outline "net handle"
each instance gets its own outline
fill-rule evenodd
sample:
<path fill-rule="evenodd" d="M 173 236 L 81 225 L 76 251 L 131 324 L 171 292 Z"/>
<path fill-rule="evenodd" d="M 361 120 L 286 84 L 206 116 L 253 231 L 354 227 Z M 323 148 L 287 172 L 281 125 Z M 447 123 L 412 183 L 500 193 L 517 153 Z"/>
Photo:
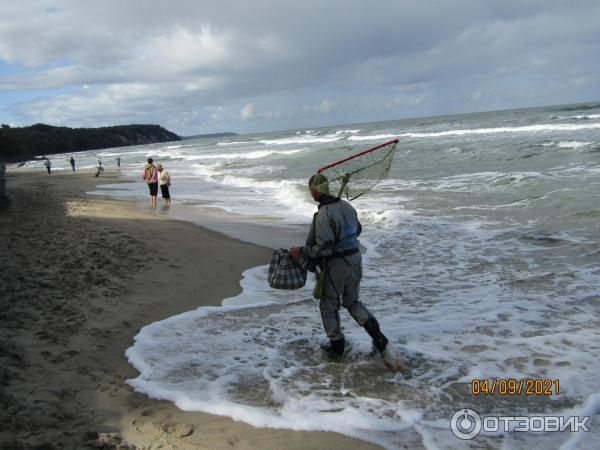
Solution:
<path fill-rule="evenodd" d="M 322 167 L 318 169 L 317 174 L 327 169 L 342 163 L 353 159 L 381 148 L 392 144 L 396 144 L 400 141 L 397 139 L 395 139 L 366 150 L 356 154 Z"/>

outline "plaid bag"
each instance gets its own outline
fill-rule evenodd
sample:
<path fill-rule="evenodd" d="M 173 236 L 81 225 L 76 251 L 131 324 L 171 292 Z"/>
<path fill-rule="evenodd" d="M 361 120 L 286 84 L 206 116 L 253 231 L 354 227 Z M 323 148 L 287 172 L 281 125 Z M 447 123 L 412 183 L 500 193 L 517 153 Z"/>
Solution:
<path fill-rule="evenodd" d="M 268 273 L 268 281 L 270 286 L 277 289 L 294 290 L 304 287 L 307 277 L 307 272 L 306 265 L 303 259 L 301 258 L 300 264 L 291 257 L 286 249 L 281 248 L 273 252 Z"/>

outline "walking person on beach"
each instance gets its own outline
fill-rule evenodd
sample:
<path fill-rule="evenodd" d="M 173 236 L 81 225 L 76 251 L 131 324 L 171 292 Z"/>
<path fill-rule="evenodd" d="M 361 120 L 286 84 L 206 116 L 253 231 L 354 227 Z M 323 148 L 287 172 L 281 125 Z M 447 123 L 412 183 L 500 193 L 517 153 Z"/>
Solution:
<path fill-rule="evenodd" d="M 102 165 L 102 161 L 101 158 L 98 158 L 97 167 L 97 171 L 95 175 L 93 176 L 98 177 L 102 172 L 103 174 L 104 169 Z"/>
<path fill-rule="evenodd" d="M 70 158 L 70 162 L 72 169 L 72 171 L 75 172 L 75 160 L 73 156 Z"/>
<path fill-rule="evenodd" d="M 44 163 L 44 164 L 46 167 L 48 174 L 51 174 L 51 162 L 47 157 Z"/>
<path fill-rule="evenodd" d="M 10 199 L 6 192 L 6 164 L 2 161 L 0 161 L 0 210 L 2 210 L 8 203 Z"/>
<path fill-rule="evenodd" d="M 372 339 L 373 345 L 381 355 L 386 365 L 391 369 L 404 370 L 404 366 L 398 356 L 389 351 L 388 339 L 381 331 L 378 321 L 359 299 L 359 287 L 362 276 L 362 258 L 359 247 L 358 237 L 362 230 L 356 211 L 350 203 L 328 194 L 328 190 L 322 187 L 327 184 L 327 178 L 318 174 L 311 177 L 308 184 L 313 199 L 319 203 L 318 210 L 314 215 L 306 245 L 302 247 L 293 247 L 288 251 L 293 258 L 304 257 L 317 263 L 321 271 L 318 277 L 315 294 L 320 300 L 320 309 L 323 325 L 329 341 L 329 345 L 322 345 L 323 350 L 337 357 L 342 356 L 345 348 L 345 338 L 341 328 L 339 312 L 341 306 L 345 307 L 357 323 L 366 330 Z"/>
<path fill-rule="evenodd" d="M 143 178 L 148 185 L 150 193 L 150 199 L 152 207 L 156 207 L 158 187 L 158 172 L 156 167 L 153 163 L 153 159 L 148 157 L 147 163 L 144 168 Z"/>
<path fill-rule="evenodd" d="M 116 159 L 117 166 L 119 169 L 120 171 L 121 163 L 121 159 L 119 155 Z"/>
<path fill-rule="evenodd" d="M 162 164 L 158 163 L 156 167 L 158 174 L 158 180 L 161 191 L 162 197 L 165 201 L 165 206 L 170 206 L 171 201 L 170 200 L 169 186 L 171 185 L 171 181 L 169 173 L 163 168 Z"/>

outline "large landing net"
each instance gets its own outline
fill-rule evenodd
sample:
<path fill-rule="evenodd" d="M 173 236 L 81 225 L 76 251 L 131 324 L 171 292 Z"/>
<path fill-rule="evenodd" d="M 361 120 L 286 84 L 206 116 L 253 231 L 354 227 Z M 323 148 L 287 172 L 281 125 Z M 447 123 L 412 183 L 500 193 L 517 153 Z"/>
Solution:
<path fill-rule="evenodd" d="M 371 190 L 374 186 L 387 177 L 391 166 L 398 142 L 400 142 L 396 139 L 320 168 L 313 180 L 312 187 L 319 192 L 338 197 L 345 196 L 348 200 L 353 200 Z"/>

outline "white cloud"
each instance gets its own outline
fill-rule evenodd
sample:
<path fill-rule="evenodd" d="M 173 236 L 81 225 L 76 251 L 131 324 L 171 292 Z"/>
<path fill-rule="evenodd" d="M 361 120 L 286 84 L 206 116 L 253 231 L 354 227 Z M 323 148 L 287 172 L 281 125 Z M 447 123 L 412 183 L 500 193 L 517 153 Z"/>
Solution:
<path fill-rule="evenodd" d="M 245 121 L 245 120 L 249 120 L 253 118 L 254 116 L 254 106 L 251 104 L 247 104 L 241 109 L 240 114 L 240 118 Z"/>
<path fill-rule="evenodd" d="M 210 26 L 201 26 L 197 32 L 176 25 L 174 30 L 152 39 L 145 45 L 140 57 L 135 64 L 142 66 L 146 70 L 152 70 L 159 73 L 173 73 L 178 74 L 217 67 L 227 64 L 231 57 L 230 52 L 232 47 L 231 38 L 227 33 L 217 34 L 211 31 Z"/>

